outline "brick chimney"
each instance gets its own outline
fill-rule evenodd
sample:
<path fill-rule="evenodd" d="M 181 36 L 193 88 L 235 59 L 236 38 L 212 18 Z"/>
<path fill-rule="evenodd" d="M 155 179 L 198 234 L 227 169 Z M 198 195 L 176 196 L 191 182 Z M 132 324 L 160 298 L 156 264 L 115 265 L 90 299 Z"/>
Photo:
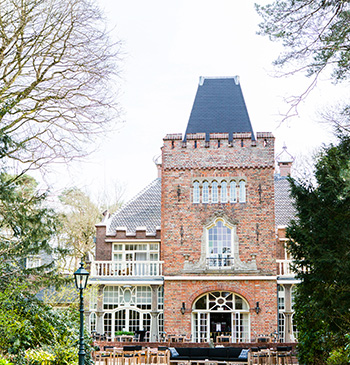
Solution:
<path fill-rule="evenodd" d="M 280 171 L 280 176 L 283 177 L 287 177 L 291 172 L 291 168 L 294 161 L 294 157 L 290 154 L 288 153 L 286 145 L 284 145 L 281 153 L 277 155 L 276 160 L 277 163 Z"/>

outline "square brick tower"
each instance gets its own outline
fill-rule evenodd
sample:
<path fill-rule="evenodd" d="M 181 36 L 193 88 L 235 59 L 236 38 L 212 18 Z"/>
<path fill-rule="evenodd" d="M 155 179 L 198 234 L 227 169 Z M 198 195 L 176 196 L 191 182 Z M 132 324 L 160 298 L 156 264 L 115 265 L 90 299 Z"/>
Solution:
<path fill-rule="evenodd" d="M 247 342 L 261 335 L 268 335 L 277 329 L 276 248 L 274 200 L 274 138 L 271 133 L 259 133 L 254 134 L 242 93 L 238 77 L 224 78 L 201 78 L 185 135 L 171 133 L 165 137 L 162 149 L 161 204 L 161 258 L 164 262 L 164 330 L 168 333 L 191 334 L 193 341 L 217 340 L 224 335 L 230 336 L 233 342 Z"/>

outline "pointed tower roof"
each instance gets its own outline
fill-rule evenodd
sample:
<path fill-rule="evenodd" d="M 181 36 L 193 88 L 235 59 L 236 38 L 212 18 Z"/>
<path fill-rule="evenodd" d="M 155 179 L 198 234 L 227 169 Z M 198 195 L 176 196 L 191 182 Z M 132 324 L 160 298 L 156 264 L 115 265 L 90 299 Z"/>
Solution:
<path fill-rule="evenodd" d="M 206 133 L 206 140 L 209 140 L 209 133 L 229 133 L 229 140 L 232 140 L 233 133 L 242 133 L 251 132 L 254 140 L 253 131 L 241 88 L 238 75 L 233 77 L 200 77 L 199 84 L 186 131 L 185 140 L 188 133 Z"/>

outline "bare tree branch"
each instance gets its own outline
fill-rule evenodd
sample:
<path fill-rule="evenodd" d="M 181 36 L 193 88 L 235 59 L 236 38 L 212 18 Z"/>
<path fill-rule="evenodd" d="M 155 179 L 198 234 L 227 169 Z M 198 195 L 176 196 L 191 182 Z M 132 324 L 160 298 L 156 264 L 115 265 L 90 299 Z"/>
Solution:
<path fill-rule="evenodd" d="M 111 124 L 119 115 L 119 108 L 113 90 L 113 78 L 118 75 L 117 63 L 120 55 L 120 43 L 112 44 L 104 25 L 104 20 L 99 9 L 88 0 L 0 0 L 0 136 L 8 136 L 11 142 L 7 151 L 1 156 L 31 164 L 42 164 L 57 159 L 69 159 L 82 156 L 91 151 L 95 137 L 111 128 Z"/>

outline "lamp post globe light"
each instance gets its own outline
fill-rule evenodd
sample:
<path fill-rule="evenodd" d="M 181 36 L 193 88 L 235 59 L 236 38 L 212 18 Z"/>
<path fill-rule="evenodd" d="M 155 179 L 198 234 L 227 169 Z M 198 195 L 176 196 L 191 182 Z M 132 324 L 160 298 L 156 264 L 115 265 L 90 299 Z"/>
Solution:
<path fill-rule="evenodd" d="M 80 266 L 80 267 L 74 274 L 76 288 L 80 291 L 80 328 L 79 351 L 79 365 L 84 365 L 85 357 L 84 334 L 84 311 L 83 294 L 83 290 L 86 288 L 89 275 L 89 273 L 84 267 L 83 261 L 82 263 L 81 261 Z"/>

